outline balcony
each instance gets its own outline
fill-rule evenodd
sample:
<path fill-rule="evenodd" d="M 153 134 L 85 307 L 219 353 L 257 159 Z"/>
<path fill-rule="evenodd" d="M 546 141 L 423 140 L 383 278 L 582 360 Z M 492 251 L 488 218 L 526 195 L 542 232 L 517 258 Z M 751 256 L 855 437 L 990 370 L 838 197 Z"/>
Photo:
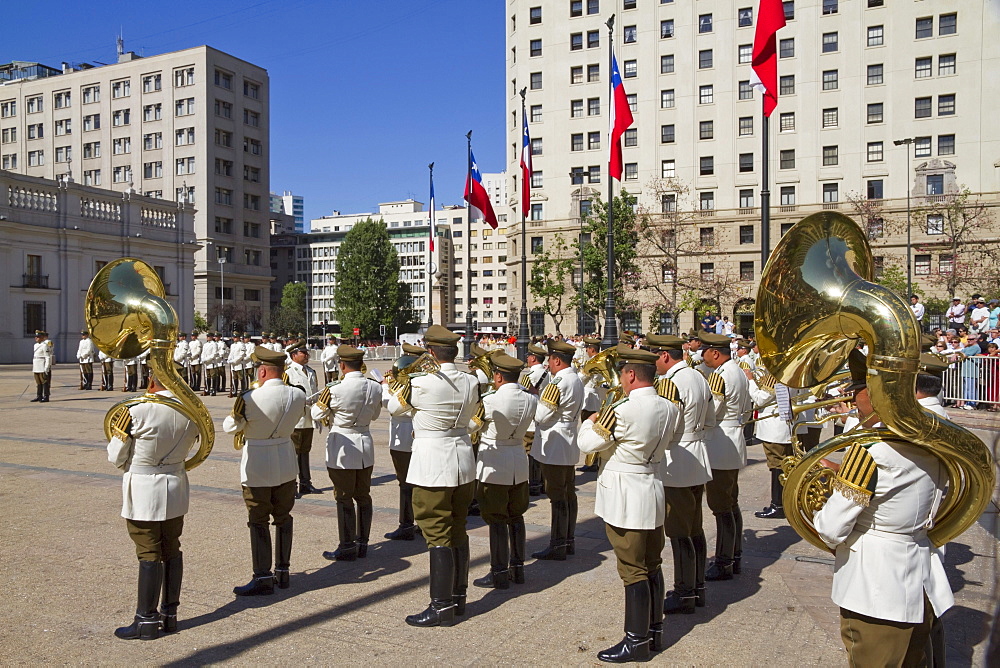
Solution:
<path fill-rule="evenodd" d="M 22 283 L 21 287 L 26 288 L 34 288 L 49 289 L 49 275 L 29 274 L 25 274 L 22 274 Z"/>

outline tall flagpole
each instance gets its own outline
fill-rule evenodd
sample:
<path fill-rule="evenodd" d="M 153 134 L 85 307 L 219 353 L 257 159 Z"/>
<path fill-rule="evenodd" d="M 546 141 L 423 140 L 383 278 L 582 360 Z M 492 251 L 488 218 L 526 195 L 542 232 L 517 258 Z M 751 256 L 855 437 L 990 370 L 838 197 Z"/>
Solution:
<path fill-rule="evenodd" d="M 433 246 L 436 234 L 434 222 L 434 199 L 433 174 L 434 162 L 430 162 L 428 166 L 429 171 L 430 201 L 429 238 L 428 243 L 427 276 L 427 299 L 428 315 L 427 324 L 428 328 L 434 324 L 433 313 L 433 275 L 436 269 L 433 260 Z"/>
<path fill-rule="evenodd" d="M 618 342 L 618 332 L 615 312 L 616 308 L 614 290 L 615 257 L 614 250 L 614 218 L 613 214 L 614 196 L 614 179 L 610 173 L 610 162 L 609 160 L 608 181 L 607 218 L 607 295 L 605 305 L 605 319 L 604 332 L 601 344 L 604 349 L 614 347 Z M 614 13 L 606 23 L 609 31 L 609 62 L 608 75 L 609 89 L 608 108 L 610 117 L 614 108 L 613 72 L 614 66 L 613 37 Z M 609 157 L 611 146 L 611 130 L 609 125 Z"/>
<path fill-rule="evenodd" d="M 465 264 L 466 302 L 466 318 L 465 333 L 463 337 L 464 354 L 468 357 L 471 353 L 471 346 L 474 341 L 471 296 L 472 292 L 471 247 L 472 215 L 472 206 L 471 202 L 472 192 L 472 160 L 471 143 L 472 129 L 467 134 L 467 188 L 468 192 L 467 201 L 467 227 L 465 244 L 466 252 Z"/>
<path fill-rule="evenodd" d="M 761 192 L 761 272 L 762 274 L 769 257 L 770 251 L 770 200 L 771 196 L 769 182 L 769 116 L 764 112 L 762 131 L 762 172 L 763 186 Z M 762 110 L 765 103 L 762 99 Z"/>
<path fill-rule="evenodd" d="M 525 207 L 520 205 L 521 215 L 521 280 L 520 284 L 521 294 L 521 305 L 517 343 L 517 357 L 522 361 L 526 360 L 530 334 L 528 319 L 527 290 L 526 239 L 526 222 Z M 522 103 L 522 123 L 525 123 L 526 100 L 526 86 L 520 92 Z M 522 177 L 522 189 L 530 189 L 530 183 L 524 183 Z M 522 160 L 524 159 L 523 151 L 530 150 L 530 146 L 525 150 L 522 138 Z M 522 191 L 522 199 L 525 193 Z"/>

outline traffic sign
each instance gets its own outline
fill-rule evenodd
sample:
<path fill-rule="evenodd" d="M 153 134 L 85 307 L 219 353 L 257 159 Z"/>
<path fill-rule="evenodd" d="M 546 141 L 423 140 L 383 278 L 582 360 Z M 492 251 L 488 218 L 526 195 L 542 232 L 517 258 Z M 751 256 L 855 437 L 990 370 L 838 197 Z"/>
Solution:
<path fill-rule="evenodd" d="M 356 327 L 353 330 L 354 337 L 355 336 L 359 336 L 360 334 L 360 328 Z"/>

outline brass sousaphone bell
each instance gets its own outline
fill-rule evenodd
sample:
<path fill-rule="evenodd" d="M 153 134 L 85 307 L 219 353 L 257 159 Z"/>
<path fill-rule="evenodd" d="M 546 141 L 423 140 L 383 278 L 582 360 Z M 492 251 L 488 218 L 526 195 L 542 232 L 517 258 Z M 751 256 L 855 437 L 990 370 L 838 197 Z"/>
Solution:
<path fill-rule="evenodd" d="M 868 344 L 867 381 L 871 402 L 886 428 L 853 430 L 820 444 L 803 455 L 786 459 L 783 468 L 786 474 L 783 502 L 790 525 L 804 538 L 821 549 L 828 550 L 813 527 L 812 516 L 827 502 L 835 472 L 821 465 L 820 460 L 843 447 L 882 440 L 908 443 L 926 450 L 941 461 L 948 474 L 948 489 L 927 534 L 934 545 L 942 545 L 959 535 L 975 522 L 988 504 L 996 481 L 991 454 L 985 444 L 969 431 L 920 407 L 914 394 L 920 350 L 920 329 L 908 305 L 897 294 L 873 281 L 874 261 L 865 235 L 850 218 L 835 212 L 823 211 L 799 221 L 780 239 L 763 271 L 755 308 L 755 336 L 766 368 L 782 383 L 797 388 L 808 388 L 831 380 L 861 340 Z"/>

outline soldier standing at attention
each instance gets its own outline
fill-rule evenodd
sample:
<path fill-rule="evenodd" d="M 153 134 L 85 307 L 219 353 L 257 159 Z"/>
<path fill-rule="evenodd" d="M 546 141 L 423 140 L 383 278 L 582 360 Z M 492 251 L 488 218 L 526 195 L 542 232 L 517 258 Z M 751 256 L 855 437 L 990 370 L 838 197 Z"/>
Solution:
<path fill-rule="evenodd" d="M 215 396 L 216 368 L 219 351 L 219 346 L 215 332 L 206 332 L 206 341 L 202 348 L 201 357 L 202 365 L 205 377 L 205 387 L 202 396 Z"/>
<path fill-rule="evenodd" d="M 324 383 L 327 384 L 337 379 L 338 369 L 338 360 L 336 352 L 337 348 L 334 335 L 330 334 L 327 338 L 327 343 L 322 352 L 320 358 L 324 374 Z"/>
<path fill-rule="evenodd" d="M 98 355 L 98 351 L 94 343 L 90 338 L 88 330 L 81 330 L 81 340 L 78 347 L 77 358 L 80 366 L 81 376 L 81 390 L 91 390 L 94 376 L 93 365 Z"/>
<path fill-rule="evenodd" d="M 478 382 L 475 376 L 457 369 L 454 361 L 458 353 L 457 343 L 460 337 L 440 325 L 431 325 L 423 336 L 427 350 L 441 367 L 436 373 L 412 376 L 389 400 L 388 409 L 392 415 L 412 414 L 414 437 L 407 482 L 414 485 L 413 500 L 415 519 L 429 547 L 431 604 L 422 612 L 405 618 L 407 624 L 420 627 L 452 625 L 456 615 L 464 615 L 469 566 L 469 543 L 466 527 L 468 509 L 473 497 L 476 466 L 469 433 L 469 425 L 479 401 Z"/>
<path fill-rule="evenodd" d="M 102 365 L 102 382 L 101 391 L 114 391 L 114 358 L 99 350 L 98 357 Z"/>
<path fill-rule="evenodd" d="M 134 544 L 139 562 L 138 601 L 133 624 L 116 629 L 115 635 L 122 639 L 155 640 L 161 632 L 170 633 L 177 631 L 177 615 L 183 572 L 183 565 L 180 541 L 185 516 L 189 506 L 189 485 L 184 461 L 198 437 L 197 426 L 180 412 L 167 405 L 146 402 L 137 405 L 121 407 L 112 420 L 112 438 L 107 447 L 109 461 L 124 472 L 122 486 L 123 505 L 121 514 Z M 150 380 L 149 392 L 171 401 L 174 396 L 163 387 L 153 374 Z"/>
<path fill-rule="evenodd" d="M 605 452 L 606 461 L 598 477 L 595 513 L 605 521 L 607 535 L 617 558 L 619 574 L 625 584 L 625 637 L 616 645 L 598 653 L 600 661 L 618 663 L 649 660 L 651 652 L 662 649 L 662 603 L 659 595 L 653 596 L 652 589 L 662 590 L 661 554 L 664 544 L 664 488 L 659 476 L 659 465 L 665 450 L 684 429 L 676 404 L 659 396 L 654 386 L 656 354 L 619 344 L 617 350 L 620 360 L 625 363 L 621 373 L 621 382 L 626 398 L 583 422 L 580 428 L 580 449 L 585 452 Z"/>
<path fill-rule="evenodd" d="M 519 383 L 528 391 L 537 396 L 543 387 L 547 385 L 550 379 L 550 375 L 544 364 L 547 354 L 547 350 L 536 344 L 532 343 L 528 347 L 526 368 L 522 373 Z M 544 489 L 540 463 L 531 454 L 532 446 L 537 425 L 533 421 L 525 435 L 525 448 L 529 458 L 529 496 L 540 496 Z"/>
<path fill-rule="evenodd" d="M 187 339 L 187 334 L 181 331 L 178 335 L 178 341 L 174 350 L 174 362 L 181 367 L 180 374 L 190 386 L 191 381 L 190 376 L 190 368 L 191 362 L 189 349 L 190 345 Z"/>
<path fill-rule="evenodd" d="M 412 499 L 413 486 L 406 481 L 412 452 L 413 436 L 413 421 L 410 413 L 390 416 L 389 433 L 389 450 L 399 488 L 399 525 L 396 530 L 385 534 L 384 537 L 391 540 L 414 540 L 416 531 Z M 394 366 L 403 368 L 427 352 L 426 349 L 403 342 L 402 347 L 403 355 Z M 383 407 L 387 409 L 391 394 L 388 383 L 384 380 L 382 400 Z"/>
<path fill-rule="evenodd" d="M 203 345 L 199 337 L 199 332 L 193 329 L 191 340 L 188 347 L 188 353 L 191 383 L 192 390 L 196 392 L 200 391 L 201 387 L 203 366 Z"/>
<path fill-rule="evenodd" d="M 243 497 L 248 510 L 253 577 L 248 584 L 233 588 L 237 596 L 272 595 L 275 583 L 280 589 L 289 587 L 289 571 L 293 532 L 293 520 L 291 514 L 295 499 L 297 466 L 291 435 L 304 410 L 306 397 L 302 389 L 287 385 L 281 380 L 286 356 L 258 346 L 251 355 L 251 360 L 260 364 L 256 376 L 260 386 L 243 394 L 237 400 L 231 414 L 224 419 L 223 428 L 226 433 L 235 434 L 242 433 L 245 440 L 241 463 L 241 480 Z M 272 576 L 272 544 L 268 521 L 273 518 L 275 529 L 274 571 Z"/>
<path fill-rule="evenodd" d="M 138 357 L 124 359 L 126 378 L 125 387 L 123 391 L 128 392 L 134 392 L 138 391 L 140 358 Z M 183 375 L 183 370 L 177 371 Z"/>
<path fill-rule="evenodd" d="M 382 408 L 382 386 L 361 374 L 364 352 L 348 345 L 341 345 L 338 350 L 339 364 L 343 379 L 327 386 L 322 392 L 311 410 L 312 417 L 329 426 L 326 451 L 326 466 L 333 485 L 337 508 L 339 543 L 337 550 L 323 552 L 323 557 L 329 560 L 348 561 L 366 557 L 373 514 L 371 494 L 371 478 L 374 462 L 374 448 L 369 424 L 379 416 Z"/>
<path fill-rule="evenodd" d="M 234 397 L 240 394 L 247 389 L 244 383 L 243 367 L 245 346 L 240 337 L 234 337 L 230 347 L 228 361 L 230 365 L 232 379 L 229 397 Z"/>
<path fill-rule="evenodd" d="M 472 582 L 477 587 L 507 589 L 511 579 L 518 584 L 524 583 L 525 531 L 524 514 L 529 506 L 527 457 L 521 444 L 537 408 L 538 399 L 522 387 L 518 381 L 524 362 L 503 353 L 491 355 L 493 390 L 482 397 L 482 412 L 477 415 L 476 427 L 482 431 L 477 458 L 476 474 L 481 515 L 489 527 L 491 566 L 489 574 Z"/>
<path fill-rule="evenodd" d="M 296 452 L 299 476 L 298 496 L 309 494 L 321 494 L 321 491 L 312 485 L 309 459 L 313 440 L 314 422 L 309 411 L 314 404 L 319 393 L 316 373 L 308 364 L 310 355 L 304 340 L 290 345 L 287 351 L 291 358 L 286 367 L 287 383 L 302 389 L 306 395 L 306 404 L 303 415 L 296 425 L 291 437 Z"/>
<path fill-rule="evenodd" d="M 548 341 L 549 371 L 554 375 L 542 392 L 535 416 L 536 429 L 531 455 L 541 463 L 546 493 L 550 499 L 551 511 L 551 524 L 550 543 L 546 549 L 532 554 L 533 558 L 547 560 L 565 560 L 567 555 L 575 554 L 575 527 L 577 515 L 577 499 L 575 487 L 575 468 L 579 461 L 580 451 L 577 444 L 578 420 L 583 401 L 583 385 L 571 364 L 575 347 L 562 341 Z"/>
<path fill-rule="evenodd" d="M 32 363 L 34 379 L 36 384 L 36 398 L 30 402 L 48 402 L 50 394 L 51 370 L 54 359 L 52 342 L 48 338 L 47 332 L 40 330 L 35 331 Z"/>

